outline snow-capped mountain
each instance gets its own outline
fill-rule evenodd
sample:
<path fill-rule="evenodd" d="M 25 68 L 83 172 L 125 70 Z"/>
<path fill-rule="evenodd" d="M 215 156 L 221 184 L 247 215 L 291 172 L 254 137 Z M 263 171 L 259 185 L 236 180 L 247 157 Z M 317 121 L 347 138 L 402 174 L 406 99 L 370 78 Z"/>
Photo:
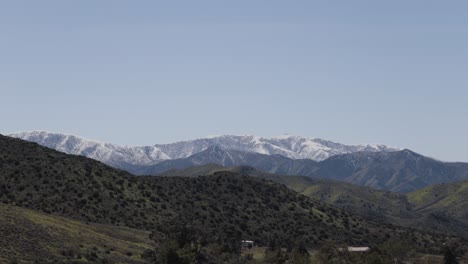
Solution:
<path fill-rule="evenodd" d="M 222 148 L 247 152 L 253 152 L 268 155 L 278 154 L 293 159 L 311 159 L 317 161 L 321 161 L 335 155 L 351 153 L 363 151 L 376 152 L 384 151 L 386 152 L 395 151 L 399 149 L 381 145 L 346 145 L 320 139 L 286 135 L 282 136 L 268 138 L 255 136 L 243 136 L 223 135 L 173 143 L 169 144 L 155 145 L 167 155 L 173 159 L 189 157 L 206 149 L 212 146 L 218 146 Z"/>
<path fill-rule="evenodd" d="M 69 154 L 80 155 L 100 161 L 114 167 L 120 168 L 124 168 L 128 165 L 146 165 L 155 164 L 171 158 L 154 146 L 134 147 L 120 146 L 108 143 L 85 139 L 77 136 L 64 134 L 41 131 L 32 131 L 30 132 L 23 132 L 9 135 L 9 136 L 37 143 L 40 145 Z"/>
<path fill-rule="evenodd" d="M 154 165 L 166 160 L 185 158 L 201 152 L 213 146 L 217 146 L 223 149 L 257 153 L 268 155 L 278 154 L 293 159 L 311 159 L 317 161 L 322 161 L 334 155 L 352 153 L 361 151 L 378 152 L 382 151 L 387 152 L 399 150 L 385 145 L 347 145 L 319 139 L 295 136 L 283 136 L 267 138 L 268 137 L 223 135 L 167 144 L 158 144 L 151 146 L 132 147 L 122 146 L 85 139 L 76 136 L 42 131 L 32 131 L 13 134 L 9 136 L 33 142 L 68 154 L 81 155 L 98 160 L 111 166 L 124 169 L 130 166 L 139 166 Z"/>
<path fill-rule="evenodd" d="M 302 172 L 312 173 L 317 167 L 317 162 L 309 159 L 292 159 L 279 155 L 268 155 L 252 152 L 247 152 L 235 150 L 227 150 L 217 146 L 212 146 L 200 152 L 186 158 L 167 160 L 154 165 L 148 166 L 135 167 L 131 168 L 134 174 L 139 175 L 157 175 L 169 170 L 178 169 L 185 169 L 190 167 L 210 164 L 214 164 L 226 167 L 239 166 L 250 166 L 261 170 L 267 172 L 283 174 L 301 173 L 299 175 L 306 174 Z"/>

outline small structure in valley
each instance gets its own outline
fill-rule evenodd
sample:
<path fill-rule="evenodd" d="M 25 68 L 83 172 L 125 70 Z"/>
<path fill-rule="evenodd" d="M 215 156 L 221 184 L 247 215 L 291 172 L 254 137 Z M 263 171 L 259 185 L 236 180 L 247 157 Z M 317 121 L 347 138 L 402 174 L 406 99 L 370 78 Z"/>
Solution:
<path fill-rule="evenodd" d="M 242 240 L 241 243 L 242 248 L 250 248 L 254 247 L 254 241 L 248 240 Z"/>
<path fill-rule="evenodd" d="M 348 247 L 343 249 L 343 248 L 338 249 L 341 251 L 347 250 L 345 251 L 352 252 L 367 252 L 371 249 L 368 247 L 358 247 L 348 246 Z"/>

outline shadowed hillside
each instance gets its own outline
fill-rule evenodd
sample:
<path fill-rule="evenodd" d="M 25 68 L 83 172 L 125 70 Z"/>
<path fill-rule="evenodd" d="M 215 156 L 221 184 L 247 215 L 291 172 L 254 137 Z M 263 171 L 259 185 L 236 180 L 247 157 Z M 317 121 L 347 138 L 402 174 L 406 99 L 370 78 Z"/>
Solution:
<path fill-rule="evenodd" d="M 297 192 L 315 199 L 347 210 L 356 214 L 378 220 L 385 220 L 388 216 L 403 217 L 410 217 L 415 216 L 411 209 L 414 206 L 408 202 L 406 196 L 399 194 L 381 190 L 377 190 L 340 181 L 323 179 L 316 179 L 304 176 L 297 176 L 270 174 L 247 166 L 229 167 L 224 167 L 214 164 L 208 164 L 209 165 L 191 167 L 183 170 L 170 170 L 159 175 L 162 176 L 184 176 L 189 177 L 213 174 L 217 172 L 226 171 L 262 178 L 277 182 L 282 184 Z"/>

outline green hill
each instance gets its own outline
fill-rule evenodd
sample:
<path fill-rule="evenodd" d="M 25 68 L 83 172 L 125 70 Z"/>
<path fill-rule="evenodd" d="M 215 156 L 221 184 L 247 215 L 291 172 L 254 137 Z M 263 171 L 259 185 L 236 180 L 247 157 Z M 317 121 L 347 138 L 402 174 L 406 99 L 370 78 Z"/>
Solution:
<path fill-rule="evenodd" d="M 411 202 L 416 205 L 416 209 L 422 211 L 435 211 L 442 210 L 449 213 L 452 216 L 466 218 L 468 218 L 468 181 L 463 181 L 461 182 L 457 182 L 440 184 L 434 185 L 412 192 L 407 195 Z"/>
<path fill-rule="evenodd" d="M 301 176 L 293 176 L 270 174 L 246 166 L 236 167 L 223 167 L 213 164 L 203 166 L 193 167 L 182 170 L 171 170 L 161 175 L 172 176 L 178 175 L 189 176 L 207 175 L 222 171 L 228 171 L 268 179 L 283 184 L 299 193 L 321 201 L 373 221 L 392 223 L 396 225 L 417 228 L 423 230 L 461 235 L 468 239 L 468 227 L 467 223 L 468 215 L 467 181 L 435 185 L 423 189 L 406 195 L 368 188 L 338 181 L 317 179 Z"/>
<path fill-rule="evenodd" d="M 251 167 L 244 166 L 234 167 L 224 167 L 214 164 L 192 167 L 181 170 L 173 170 L 165 172 L 160 176 L 182 176 L 189 177 L 212 174 L 216 172 L 227 171 L 267 179 L 280 183 L 299 193 L 332 205 L 342 208 L 359 215 L 376 220 L 383 220 L 388 218 L 389 216 L 406 218 L 415 216 L 412 211 L 413 205 L 407 201 L 406 196 L 399 194 L 381 190 L 377 190 L 340 181 L 323 179 L 315 179 L 304 176 L 295 176 L 271 174 L 257 170 Z"/>
<path fill-rule="evenodd" d="M 0 263 L 8 263 L 16 261 L 19 263 L 32 262 L 39 260 L 46 260 L 50 261 L 83 263 L 108 261 L 106 263 L 144 263 L 140 255 L 144 250 L 153 248 L 153 244 L 148 238 L 150 232 L 120 227 L 90 223 L 86 223 L 66 218 L 42 213 L 35 211 L 14 206 L 0 204 Z"/>
<path fill-rule="evenodd" d="M 468 181 L 463 181 L 461 182 L 457 182 L 433 185 L 411 193 L 407 195 L 410 202 L 416 206 L 415 210 L 420 213 L 426 215 L 425 222 L 426 225 L 437 225 L 437 223 L 441 223 L 445 226 L 457 230 L 459 234 L 462 234 L 468 238 Z"/>

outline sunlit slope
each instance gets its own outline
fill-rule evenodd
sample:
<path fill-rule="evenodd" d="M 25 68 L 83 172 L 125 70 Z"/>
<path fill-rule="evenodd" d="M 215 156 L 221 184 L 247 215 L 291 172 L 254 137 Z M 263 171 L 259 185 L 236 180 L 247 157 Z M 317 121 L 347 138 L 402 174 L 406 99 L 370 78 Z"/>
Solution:
<path fill-rule="evenodd" d="M 148 238 L 149 232 L 128 228 L 82 222 L 18 207 L 0 204 L 0 263 L 18 261 L 19 263 L 46 260 L 51 261 L 55 260 L 63 262 L 70 261 L 80 261 L 84 262 L 107 261 L 107 263 L 142 263 L 141 254 L 146 250 L 153 247 Z"/>
<path fill-rule="evenodd" d="M 460 182 L 433 185 L 414 192 L 409 193 L 408 197 L 411 202 L 417 206 L 417 210 L 424 211 L 439 211 L 443 210 L 452 216 L 463 219 L 468 220 L 468 181 L 464 181 Z"/>

